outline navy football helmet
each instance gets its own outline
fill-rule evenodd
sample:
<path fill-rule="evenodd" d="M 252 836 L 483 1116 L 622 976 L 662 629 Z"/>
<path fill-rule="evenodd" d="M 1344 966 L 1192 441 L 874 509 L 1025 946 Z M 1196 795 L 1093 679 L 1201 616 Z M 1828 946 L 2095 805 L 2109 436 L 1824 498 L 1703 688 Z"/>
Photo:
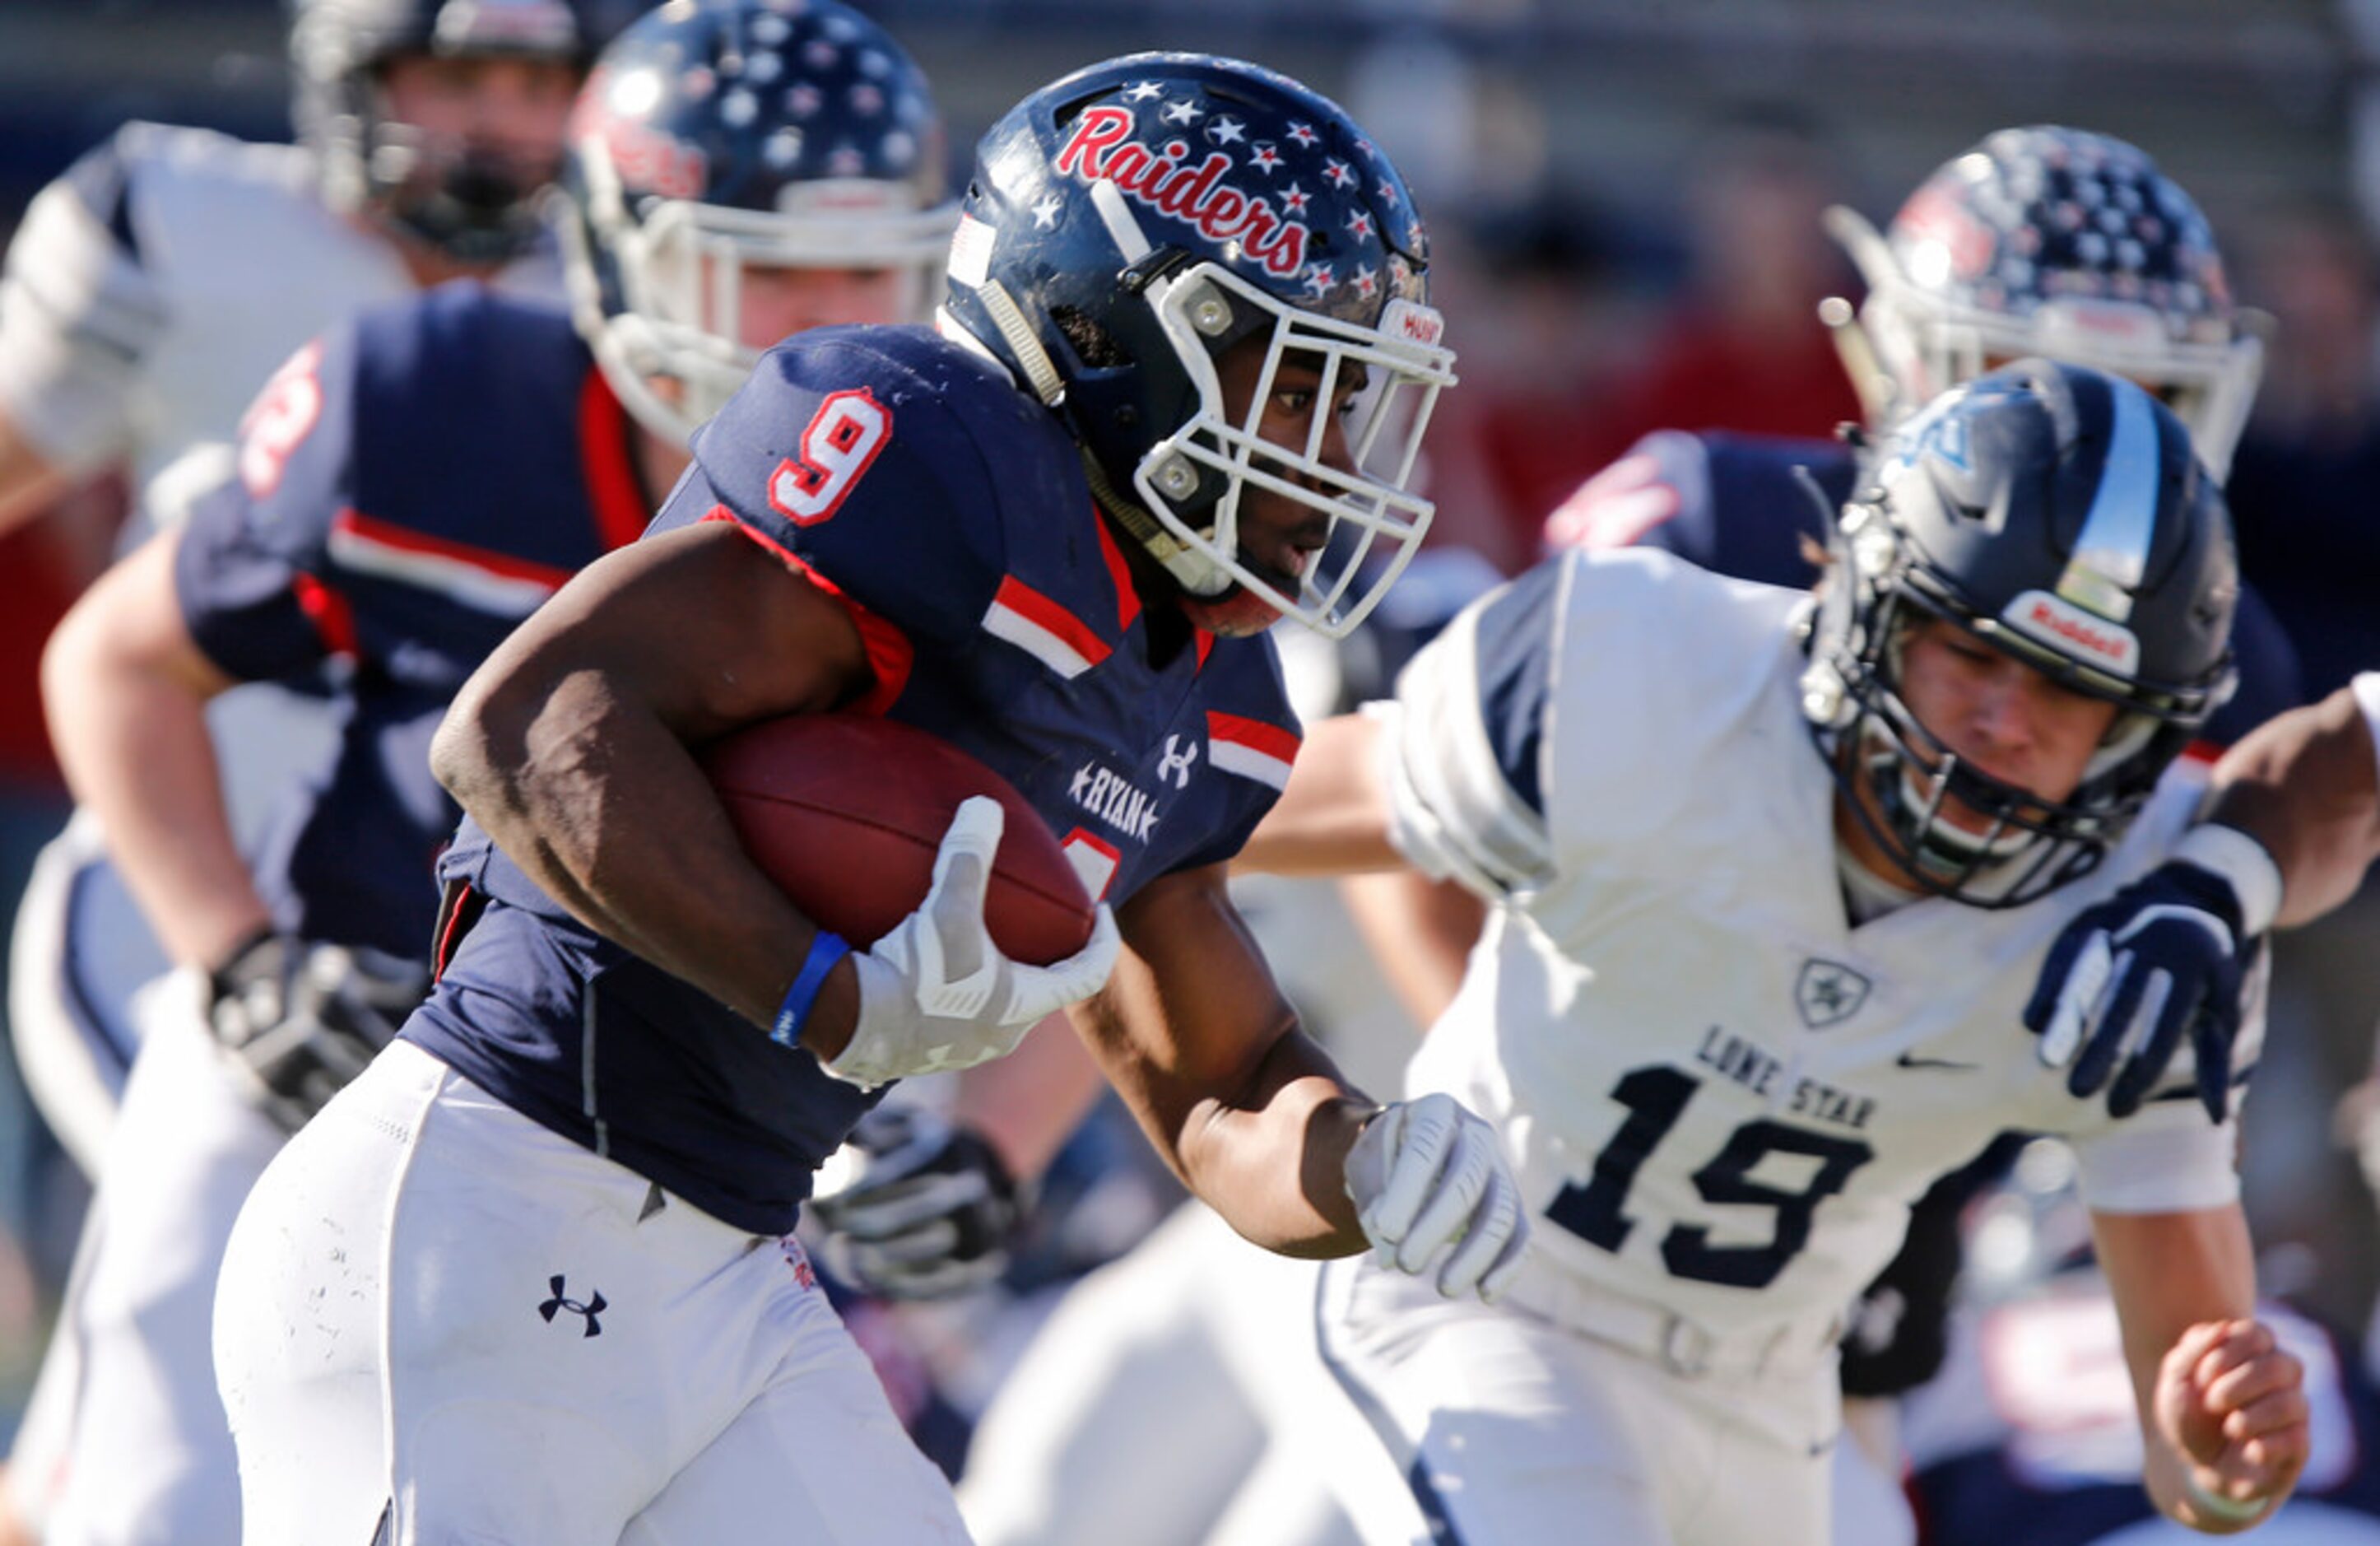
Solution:
<path fill-rule="evenodd" d="M 952 228 L 940 118 L 923 71 L 883 30 L 838 0 L 675 0 L 634 23 L 603 52 L 582 94 L 565 159 L 565 250 L 575 310 L 615 392 L 647 427 L 682 442 L 739 386 L 758 359 L 738 338 L 742 276 L 750 267 L 903 268 L 912 275 L 909 320 L 923 321 Z M 652 390 L 654 376 L 678 383 L 675 400 Z"/>
<path fill-rule="evenodd" d="M 1803 700 L 1854 813 L 1919 889 L 1985 907 L 2019 906 L 2090 871 L 2120 836 L 2164 770 L 2229 693 L 2235 676 L 2228 639 L 2238 582 L 2228 513 L 2216 481 L 2192 456 L 2187 430 L 2170 411 L 2130 381 L 2089 369 L 2025 359 L 1943 395 L 1884 441 L 1839 518 L 1812 632 Z M 2050 801 L 1964 763 L 1919 722 L 1900 694 L 1900 654 L 1909 627 L 1925 617 L 1943 618 L 2074 692 L 2112 701 L 2119 711 L 2079 786 L 2063 801 Z M 1948 821 L 1944 806 L 1952 798 L 1990 823 L 1978 834 Z"/>
<path fill-rule="evenodd" d="M 292 0 L 293 121 L 299 141 L 315 152 L 328 201 L 342 211 L 375 206 L 404 229 L 466 263 L 496 263 L 526 251 L 541 234 L 534 201 L 557 171 L 558 152 L 531 157 L 488 146 L 433 144 L 415 128 L 387 115 L 377 83 L 381 70 L 400 55 L 533 58 L 583 67 L 598 42 L 593 0 Z"/>
<path fill-rule="evenodd" d="M 1905 203 L 1883 235 L 1848 208 L 1829 211 L 1828 225 L 1860 269 L 1869 290 L 1857 320 L 1903 412 L 1998 364 L 2021 357 L 2053 358 L 2120 374 L 2157 392 L 2191 429 L 2199 458 L 2222 481 L 2252 405 L 2262 370 L 2262 344 L 2234 304 L 2212 230 L 2195 202 L 2138 148 L 2106 135 L 2049 126 L 2003 129 L 1938 169 Z"/>
<path fill-rule="evenodd" d="M 1453 380 L 1438 313 L 1427 306 L 1427 237 L 1410 194 L 1389 160 L 1335 104 L 1287 78 L 1243 62 L 1196 54 L 1147 54 L 1098 64 L 1031 94 L 984 136 L 950 254 L 946 329 L 990 352 L 1065 420 L 1080 444 L 1099 504 L 1180 583 L 1192 619 L 1220 632 L 1248 632 L 1287 614 L 1335 638 L 1352 629 L 1396 578 L 1427 528 L 1433 506 L 1409 488 L 1436 393 Z M 1236 541 L 1241 492 L 1250 484 L 1329 515 L 1334 538 L 1291 591 L 1250 565 Z M 1324 405 L 1359 384 L 1345 436 L 1353 470 L 1326 461 L 1330 413 L 1318 410 L 1304 447 L 1277 445 L 1256 432 L 1282 366 L 1311 366 Z M 1256 338 L 1269 349 L 1250 403 L 1224 403 L 1215 361 L 1230 347 Z"/>

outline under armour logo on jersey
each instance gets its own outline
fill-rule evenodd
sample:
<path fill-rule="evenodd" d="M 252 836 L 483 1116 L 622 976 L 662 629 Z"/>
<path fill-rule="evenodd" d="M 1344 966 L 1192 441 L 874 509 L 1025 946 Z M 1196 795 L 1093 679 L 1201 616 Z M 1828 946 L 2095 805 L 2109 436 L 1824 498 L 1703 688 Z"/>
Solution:
<path fill-rule="evenodd" d="M 1184 749 L 1177 750 L 1179 736 L 1169 735 L 1156 774 L 1159 783 L 1172 777 L 1178 790 L 1187 788 L 1192 767 L 1199 755 L 1200 746 L 1195 739 Z"/>
<path fill-rule="evenodd" d="M 565 1276 L 553 1274 L 549 1281 L 551 1297 L 539 1305 L 539 1313 L 550 1324 L 558 1312 L 565 1310 L 581 1315 L 585 1321 L 584 1337 L 590 1338 L 601 1334 L 598 1315 L 606 1309 L 606 1302 L 600 1290 L 593 1292 L 588 1301 L 582 1302 L 565 1297 Z"/>
<path fill-rule="evenodd" d="M 1804 961 L 1795 989 L 1796 1008 L 1807 1028 L 1821 1030 L 1849 1018 L 1862 1007 L 1872 987 L 1870 980 L 1853 969 L 1832 961 L 1812 958 Z"/>

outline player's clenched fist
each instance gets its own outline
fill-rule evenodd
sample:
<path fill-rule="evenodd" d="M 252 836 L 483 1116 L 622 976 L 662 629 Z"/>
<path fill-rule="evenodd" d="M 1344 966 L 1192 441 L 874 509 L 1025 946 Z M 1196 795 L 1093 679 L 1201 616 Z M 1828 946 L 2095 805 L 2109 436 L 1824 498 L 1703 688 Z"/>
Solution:
<path fill-rule="evenodd" d="M 1451 1298 L 1474 1292 L 1492 1303 L 1518 1270 L 1529 1230 L 1517 1188 L 1488 1125 L 1446 1094 L 1432 1094 L 1388 1106 L 1369 1120 L 1348 1155 L 1345 1184 L 1377 1261 L 1399 1271 L 1419 1275 L 1443 1258 L 1436 1274 L 1439 1292 Z"/>
<path fill-rule="evenodd" d="M 2184 1521 L 2211 1533 L 2230 1533 L 2263 1519 L 2291 1490 L 2309 1453 L 2310 1430 L 2301 1360 L 2278 1346 L 2270 1328 L 2252 1319 L 2203 1322 L 2188 1329 L 2162 1359 L 2155 1399 L 2156 1427 L 2192 1467 L 2184 1480 Z"/>

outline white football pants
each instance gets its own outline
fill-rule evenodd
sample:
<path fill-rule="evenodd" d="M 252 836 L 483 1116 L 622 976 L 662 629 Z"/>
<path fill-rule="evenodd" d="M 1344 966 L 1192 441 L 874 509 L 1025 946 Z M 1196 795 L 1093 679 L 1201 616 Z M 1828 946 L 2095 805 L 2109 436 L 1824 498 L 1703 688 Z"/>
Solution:
<path fill-rule="evenodd" d="M 1426 1280 L 1381 1271 L 1364 1259 L 1326 1264 L 1318 1315 L 1322 1357 L 1372 1426 L 1404 1486 L 1342 1485 L 1342 1497 L 1367 1543 L 1426 1541 L 1477 1546 L 1567 1546 L 1588 1538 L 1604 1546 L 1826 1546 L 1829 1539 L 1829 1477 L 1839 1404 L 1830 1357 L 1767 1375 L 1685 1379 L 1646 1357 L 1597 1341 L 1524 1310 L 1441 1298 Z"/>
<path fill-rule="evenodd" d="M 367 1546 L 391 1503 L 391 1546 L 830 1546 L 965 1542 L 948 1484 L 902 1431 L 873 1370 L 827 1302 L 796 1243 L 741 1233 L 511 1110 L 416 1047 L 395 1043 L 291 1142 L 257 1187 L 236 1228 L 219 1289 L 214 1352 L 239 1455 L 247 1546 Z"/>
<path fill-rule="evenodd" d="M 237 1546 L 240 1537 L 233 1445 L 217 1396 L 209 1347 L 214 1283 L 233 1222 L 249 1189 L 284 1142 L 282 1130 L 248 1101 L 202 1018 L 202 986 L 195 971 L 161 978 L 135 1002 L 144 1035 L 104 1156 L 76 1263 L 25 1425 L 11 1454 L 11 1501 L 52 1546 Z"/>

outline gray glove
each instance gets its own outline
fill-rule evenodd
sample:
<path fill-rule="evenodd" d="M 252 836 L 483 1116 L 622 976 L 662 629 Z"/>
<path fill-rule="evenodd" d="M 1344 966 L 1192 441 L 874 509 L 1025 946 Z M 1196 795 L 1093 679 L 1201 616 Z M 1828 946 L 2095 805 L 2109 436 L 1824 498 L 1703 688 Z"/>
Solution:
<path fill-rule="evenodd" d="M 809 1206 L 812 1216 L 827 1232 L 820 1249 L 829 1269 L 848 1284 L 879 1297 L 905 1300 L 950 1297 L 990 1284 L 1006 1270 L 1013 1238 L 1027 1210 L 1019 1189 L 1000 1156 L 979 1135 L 923 1108 L 887 1106 L 870 1111 L 822 1169 Z"/>
<path fill-rule="evenodd" d="M 399 1025 L 426 994 L 430 978 L 422 966 L 366 948 L 313 943 L 270 932 L 251 938 L 210 974 L 210 1021 L 218 1041 L 248 1081 L 256 1102 L 289 1132 L 298 1129 L 394 1039 Z"/>
<path fill-rule="evenodd" d="M 1388 1105 L 1367 1122 L 1345 1161 L 1345 1186 L 1378 1265 L 1418 1276 L 1436 1269 L 1436 1287 L 1442 1297 L 1474 1295 L 1493 1303 L 1517 1274 L 1530 1232 L 1517 1187 L 1490 1125 L 1442 1092 Z"/>

